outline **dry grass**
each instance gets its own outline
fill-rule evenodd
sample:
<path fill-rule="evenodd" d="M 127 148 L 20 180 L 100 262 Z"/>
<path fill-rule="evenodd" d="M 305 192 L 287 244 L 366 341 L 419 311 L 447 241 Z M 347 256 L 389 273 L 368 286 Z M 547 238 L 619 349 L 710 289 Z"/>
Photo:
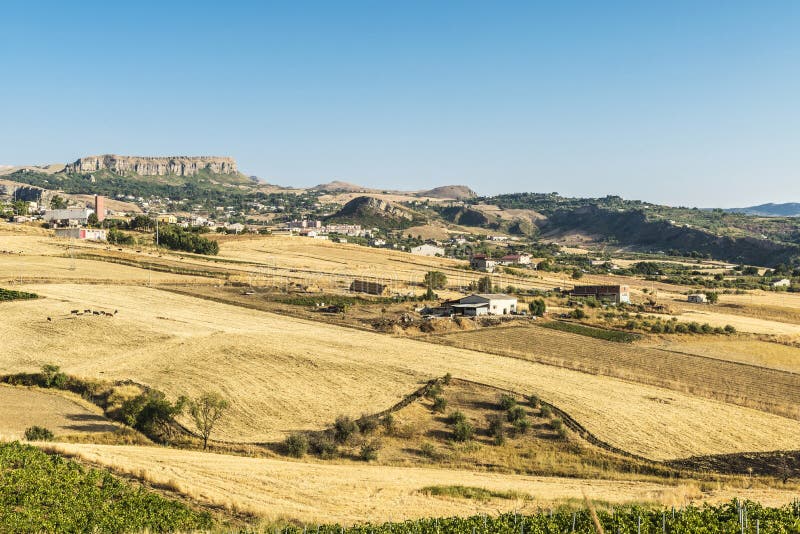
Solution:
<path fill-rule="evenodd" d="M 781 415 L 794 417 L 800 414 L 800 375 L 766 368 L 744 366 L 723 360 L 728 358 L 700 358 L 692 354 L 678 353 L 646 347 L 587 338 L 581 335 L 533 326 L 525 327 L 495 328 L 436 336 L 427 338 L 462 348 L 511 356 L 587 372 L 615 377 L 760 409 Z M 708 340 L 710 336 L 671 336 L 688 347 Z M 800 350 L 774 345 L 799 355 Z"/>
<path fill-rule="evenodd" d="M 163 448 L 62 444 L 52 447 L 57 451 L 145 479 L 152 483 L 177 490 L 197 500 L 257 514 L 266 518 L 293 518 L 305 523 L 403 520 L 420 517 L 462 515 L 516 510 L 520 512 L 533 511 L 538 507 L 580 497 L 584 491 L 590 498 L 614 503 L 637 502 L 654 502 L 669 505 L 681 505 L 701 499 L 713 502 L 725 501 L 737 496 L 775 505 L 790 502 L 795 496 L 794 492 L 768 489 L 727 489 L 722 487 L 703 494 L 693 482 L 675 485 L 636 481 L 615 481 L 541 477 L 414 467 L 397 467 L 356 464 L 335 465 L 231 456 Z M 533 500 L 491 499 L 486 501 L 430 496 L 421 490 L 427 486 L 444 486 L 448 485 L 477 487 L 496 492 L 514 492 L 531 495 Z"/>
<path fill-rule="evenodd" d="M 625 450 L 655 459 L 681 458 L 691 455 L 794 448 L 800 439 L 800 422 L 674 391 L 507 357 L 469 351 L 269 314 L 146 288 L 51 284 L 26 288 L 49 298 L 3 304 L 4 320 L 0 327 L 0 337 L 7 341 L 0 362 L 2 373 L 35 370 L 45 363 L 58 363 L 69 373 L 94 378 L 117 379 L 128 378 L 157 387 L 174 396 L 215 389 L 231 400 L 233 406 L 218 435 L 223 440 L 246 442 L 278 439 L 292 430 L 322 428 L 341 413 L 357 416 L 389 407 L 423 381 L 450 372 L 454 376 L 526 394 L 534 393 L 568 412 L 599 438 Z M 70 317 L 70 308 L 119 309 L 116 317 Z"/>
<path fill-rule="evenodd" d="M 56 435 L 56 439 L 65 435 L 80 435 L 114 433 L 121 427 L 104 417 L 101 410 L 77 397 L 67 393 L 4 385 L 0 385 L 0 437 L 13 440 L 23 439 L 26 428 L 36 425 L 49 429 Z"/>
<path fill-rule="evenodd" d="M 153 271 L 105 262 L 70 257 L 69 240 L 44 236 L 26 235 L 0 235 L 0 283 L 46 283 L 57 282 L 133 284 L 174 284 L 219 283 L 206 278 Z M 105 245 L 86 243 L 73 243 L 72 253 L 77 256 L 86 250 L 98 253 L 108 253 Z"/>
<path fill-rule="evenodd" d="M 731 361 L 746 363 L 750 365 L 781 370 L 800 374 L 800 348 L 739 336 L 734 338 L 720 337 L 660 336 L 645 343 L 649 346 L 674 351 Z M 768 382 L 764 387 L 772 387 Z"/>

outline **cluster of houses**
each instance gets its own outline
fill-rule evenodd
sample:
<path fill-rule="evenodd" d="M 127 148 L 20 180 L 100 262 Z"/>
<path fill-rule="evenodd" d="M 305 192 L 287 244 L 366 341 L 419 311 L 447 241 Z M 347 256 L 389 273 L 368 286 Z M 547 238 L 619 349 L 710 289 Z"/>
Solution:
<path fill-rule="evenodd" d="M 363 237 L 369 233 L 357 224 L 325 224 L 319 220 L 294 220 L 289 222 L 283 230 L 293 234 L 319 238 L 331 234 L 335 234 L 352 237 Z"/>
<path fill-rule="evenodd" d="M 475 254 L 470 257 L 470 265 L 473 269 L 485 272 L 492 273 L 497 266 L 512 266 L 533 267 L 531 255 L 524 253 L 510 254 L 497 258 L 493 258 L 485 254 Z"/>

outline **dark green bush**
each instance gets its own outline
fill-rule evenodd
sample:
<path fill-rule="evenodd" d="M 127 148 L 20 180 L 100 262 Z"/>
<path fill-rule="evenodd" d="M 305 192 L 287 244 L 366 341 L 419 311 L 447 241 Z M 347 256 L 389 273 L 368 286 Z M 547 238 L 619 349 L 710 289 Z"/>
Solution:
<path fill-rule="evenodd" d="M 516 399 L 511 395 L 506 394 L 502 394 L 499 399 L 498 404 L 501 410 L 509 410 L 517 405 Z"/>
<path fill-rule="evenodd" d="M 294 433 L 287 437 L 284 442 L 284 447 L 288 455 L 297 458 L 302 458 L 308 452 L 309 444 L 308 439 L 303 434 Z"/>
<path fill-rule="evenodd" d="M 474 435 L 474 427 L 468 422 L 464 421 L 456 424 L 453 430 L 453 438 L 455 441 L 464 442 L 471 440 Z"/>
<path fill-rule="evenodd" d="M 443 396 L 438 396 L 433 399 L 432 411 L 439 413 L 444 413 L 446 409 L 447 405 L 447 401 Z"/>
<path fill-rule="evenodd" d="M 357 423 L 347 416 L 342 415 L 337 418 L 334 424 L 334 438 L 337 443 L 345 443 L 351 439 L 359 430 Z"/>
<path fill-rule="evenodd" d="M 24 435 L 26 440 L 31 441 L 52 441 L 54 438 L 54 434 L 48 429 L 43 427 L 37 426 L 33 426 L 26 429 Z"/>

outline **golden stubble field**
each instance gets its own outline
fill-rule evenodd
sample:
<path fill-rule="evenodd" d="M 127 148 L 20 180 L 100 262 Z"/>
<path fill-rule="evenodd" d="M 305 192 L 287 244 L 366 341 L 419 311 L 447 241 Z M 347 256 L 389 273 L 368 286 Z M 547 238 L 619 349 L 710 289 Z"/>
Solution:
<path fill-rule="evenodd" d="M 34 425 L 44 427 L 52 431 L 56 436 L 73 435 L 100 434 L 119 430 L 121 426 L 108 420 L 99 408 L 70 393 L 4 385 L 0 385 L 0 440 L 23 440 L 25 430 Z"/>
<path fill-rule="evenodd" d="M 270 314 L 148 288 L 127 286 L 49 284 L 25 287 L 47 298 L 0 304 L 4 319 L 0 327 L 0 337 L 6 341 L 0 360 L 0 372 L 31 371 L 46 363 L 57 363 L 70 373 L 94 378 L 131 379 L 162 389 L 171 396 L 196 394 L 205 389 L 217 390 L 232 401 L 233 408 L 220 428 L 219 439 L 241 442 L 257 442 L 279 439 L 292 430 L 323 428 L 341 413 L 354 416 L 384 410 L 421 385 L 423 381 L 450 372 L 454 376 L 525 394 L 536 394 L 566 411 L 602 440 L 633 453 L 659 460 L 705 454 L 792 449 L 800 439 L 799 421 L 673 391 L 492 354 L 476 352 Z M 115 317 L 71 317 L 68 310 L 85 308 L 119 310 Z"/>
<path fill-rule="evenodd" d="M 268 519 L 292 518 L 308 524 L 337 522 L 350 523 L 366 521 L 378 522 L 440 516 L 488 514 L 514 510 L 523 513 L 570 499 L 581 499 L 584 492 L 588 497 L 613 503 L 646 502 L 680 506 L 694 501 L 723 502 L 736 496 L 759 501 L 765 505 L 783 505 L 796 497 L 792 491 L 773 489 L 715 488 L 702 493 L 693 482 L 671 485 L 659 482 L 592 480 L 573 478 L 541 477 L 418 467 L 393 467 L 350 463 L 338 465 L 258 458 L 250 458 L 165 448 L 71 444 L 57 444 L 47 448 L 121 471 L 179 491 L 198 500 L 253 513 Z M 490 499 L 485 501 L 434 497 L 421 492 L 422 488 L 437 485 L 462 485 L 500 491 L 514 491 L 530 495 L 533 499 Z"/>

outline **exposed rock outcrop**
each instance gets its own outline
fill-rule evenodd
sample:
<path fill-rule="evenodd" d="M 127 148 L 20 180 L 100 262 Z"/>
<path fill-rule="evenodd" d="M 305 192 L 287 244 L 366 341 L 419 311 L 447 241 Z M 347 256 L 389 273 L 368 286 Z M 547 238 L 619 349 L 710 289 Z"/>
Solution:
<path fill-rule="evenodd" d="M 228 157 L 215 157 L 211 156 L 191 157 L 186 156 L 148 157 L 109 155 L 100 155 L 81 158 L 65 167 L 65 172 L 85 173 L 103 170 L 108 170 L 117 174 L 134 174 L 144 176 L 160 176 L 167 175 L 192 176 L 205 169 L 217 174 L 230 174 L 234 175 L 238 173 L 235 159 Z"/>

